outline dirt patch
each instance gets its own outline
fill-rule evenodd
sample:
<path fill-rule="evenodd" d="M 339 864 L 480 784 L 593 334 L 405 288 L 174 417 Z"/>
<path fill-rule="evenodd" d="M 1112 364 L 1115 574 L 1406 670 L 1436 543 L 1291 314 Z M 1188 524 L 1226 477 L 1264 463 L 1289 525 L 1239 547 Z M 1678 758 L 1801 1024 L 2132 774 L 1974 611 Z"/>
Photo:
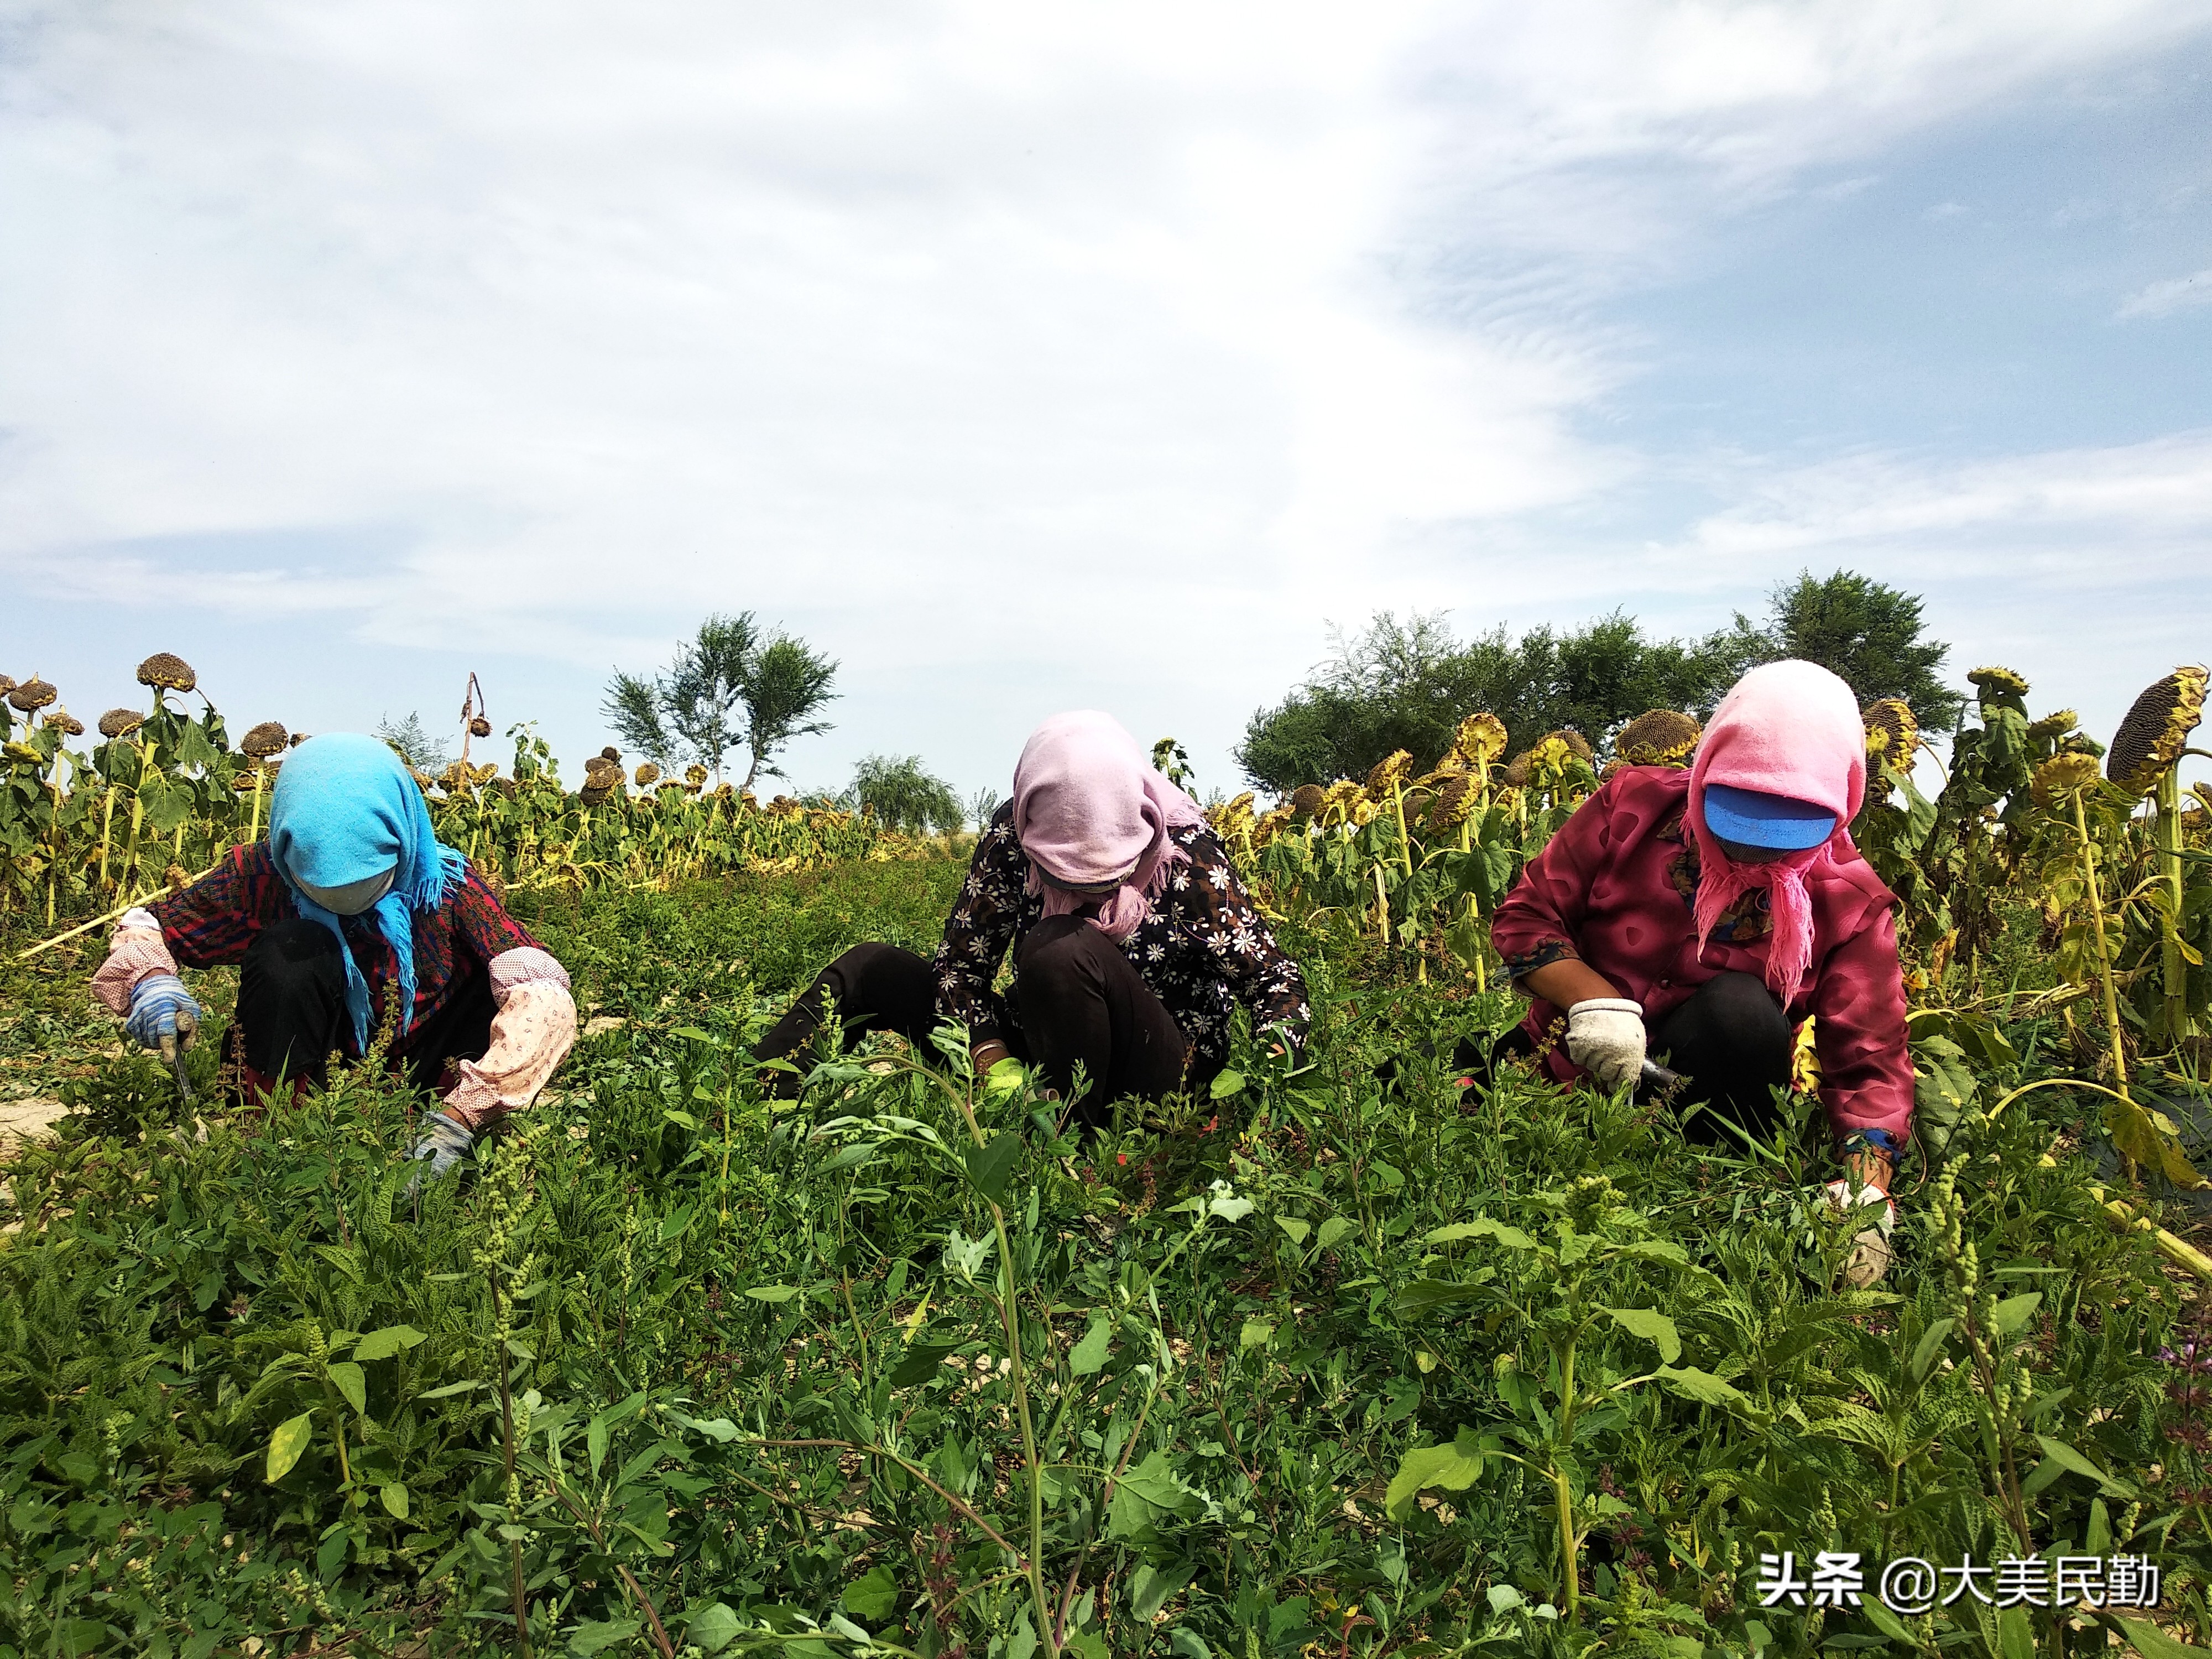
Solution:
<path fill-rule="evenodd" d="M 44 1134 L 67 1110 L 59 1099 L 51 1097 L 33 1097 L 0 1102 L 0 1148 L 11 1147 L 19 1143 Z"/>

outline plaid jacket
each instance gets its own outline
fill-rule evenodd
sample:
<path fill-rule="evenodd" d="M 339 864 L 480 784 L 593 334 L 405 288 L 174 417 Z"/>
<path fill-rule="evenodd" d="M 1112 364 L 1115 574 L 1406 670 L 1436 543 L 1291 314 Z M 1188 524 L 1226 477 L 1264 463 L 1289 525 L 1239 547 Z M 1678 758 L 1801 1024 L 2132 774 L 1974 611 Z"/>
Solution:
<path fill-rule="evenodd" d="M 179 894 L 147 907 L 159 921 L 166 945 L 182 966 L 204 967 L 239 963 L 264 927 L 299 916 L 289 887 L 277 873 L 265 842 L 234 848 L 214 872 Z M 416 915 L 412 927 L 416 991 L 411 1024 L 418 1026 L 471 977 L 485 975 L 490 961 L 507 951 L 543 948 L 506 910 L 472 869 L 434 913 Z M 341 919 L 346 943 L 370 988 L 372 1030 L 382 1024 L 397 966 L 394 952 L 375 925 L 373 914 Z M 402 1037 L 394 1051 L 404 1054 L 408 1046 Z M 343 1036 L 350 1052 L 350 1030 Z"/>

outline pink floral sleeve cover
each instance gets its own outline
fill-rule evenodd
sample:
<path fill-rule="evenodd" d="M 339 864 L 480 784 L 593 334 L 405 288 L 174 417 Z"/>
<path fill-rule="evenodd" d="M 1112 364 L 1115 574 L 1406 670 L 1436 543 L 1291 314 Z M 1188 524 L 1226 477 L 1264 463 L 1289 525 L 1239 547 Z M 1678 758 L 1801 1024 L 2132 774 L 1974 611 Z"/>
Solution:
<path fill-rule="evenodd" d="M 1734 970 L 1765 977 L 1770 926 L 1762 893 L 1747 894 L 1698 953 L 1690 907 L 1700 869 L 1695 842 L 1683 830 L 1689 772 L 1672 769 L 1632 768 L 1622 770 L 1571 814 L 1498 908 L 1491 939 L 1516 978 L 1557 959 L 1577 957 L 1641 1006 L 1654 1024 L 1719 973 Z M 1844 836 L 1840 857 L 1809 884 L 1814 924 L 1814 960 L 1805 988 L 1786 1010 L 1793 1024 L 1812 1016 L 1827 1117 L 1839 1143 L 1858 1131 L 1881 1130 L 1902 1145 L 1911 1124 L 1915 1090 L 1893 910 L 1898 902 Z M 1537 999 L 1524 1023 L 1553 1079 L 1570 1082 L 1582 1075 L 1551 1034 L 1564 1012 Z"/>

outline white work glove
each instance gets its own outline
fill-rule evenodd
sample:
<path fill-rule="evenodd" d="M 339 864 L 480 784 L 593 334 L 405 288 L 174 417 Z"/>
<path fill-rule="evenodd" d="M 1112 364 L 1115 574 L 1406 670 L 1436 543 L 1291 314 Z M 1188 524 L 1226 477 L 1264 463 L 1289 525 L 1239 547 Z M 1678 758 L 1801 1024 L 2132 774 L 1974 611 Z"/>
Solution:
<path fill-rule="evenodd" d="M 417 1166 L 404 1194 L 411 1199 L 423 1184 L 426 1172 L 422 1166 L 427 1162 L 428 1180 L 433 1182 L 441 1179 L 473 1146 L 475 1137 L 469 1128 L 441 1112 L 428 1113 L 421 1121 L 424 1131 L 410 1156 Z"/>
<path fill-rule="evenodd" d="M 1858 1291 L 1870 1288 L 1882 1279 L 1893 1255 L 1890 1241 L 1895 1227 L 1895 1204 L 1878 1184 L 1869 1182 L 1853 1189 L 1848 1178 L 1838 1178 L 1826 1182 L 1823 1190 L 1826 1200 L 1839 1214 L 1852 1216 L 1873 1206 L 1880 1206 L 1873 1224 L 1860 1231 L 1854 1238 L 1852 1249 L 1843 1267 L 1843 1279 L 1846 1287 Z"/>
<path fill-rule="evenodd" d="M 1603 1087 L 1613 1090 L 1638 1081 L 1646 1051 L 1646 1032 L 1639 1004 L 1623 998 L 1583 1000 L 1568 1008 L 1567 1052 L 1572 1062 L 1591 1073 Z"/>

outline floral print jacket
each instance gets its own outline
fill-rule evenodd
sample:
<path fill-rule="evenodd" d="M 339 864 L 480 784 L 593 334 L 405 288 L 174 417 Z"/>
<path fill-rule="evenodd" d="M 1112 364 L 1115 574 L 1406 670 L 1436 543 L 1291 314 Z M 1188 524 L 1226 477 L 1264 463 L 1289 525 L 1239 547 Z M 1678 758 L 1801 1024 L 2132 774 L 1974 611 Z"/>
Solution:
<path fill-rule="evenodd" d="M 1170 832 L 1190 861 L 1177 866 L 1146 919 L 1120 947 L 1176 1021 L 1191 1046 L 1190 1069 L 1195 1078 L 1218 1071 L 1228 1056 L 1232 1003 L 1244 1004 L 1255 1031 L 1274 1027 L 1295 1051 L 1304 1042 L 1310 1014 L 1303 972 L 1276 943 L 1213 832 L 1201 824 Z M 1043 916 L 1043 897 L 1029 890 L 1030 863 L 1015 835 L 1010 804 L 1000 808 L 976 846 L 967 878 L 934 957 L 939 1012 L 967 1026 L 972 1042 L 999 1039 L 1021 1049 L 1017 1007 L 991 988 L 1000 966 Z"/>
<path fill-rule="evenodd" d="M 1692 909 L 1700 873 L 1698 846 L 1684 828 L 1690 773 L 1676 769 L 1626 767 L 1578 807 L 1529 864 L 1494 916 L 1491 939 L 1515 980 L 1562 957 L 1578 957 L 1641 1007 L 1654 1024 L 1719 973 L 1734 970 L 1764 977 L 1771 929 L 1763 890 L 1747 892 L 1698 951 Z M 1794 1025 L 1811 1016 L 1825 1106 L 1838 1139 L 1872 1129 L 1901 1145 L 1911 1128 L 1916 1077 L 1907 1048 L 1906 1006 L 1892 912 L 1898 902 L 1845 836 L 1836 859 L 1808 883 L 1814 922 L 1813 958 L 1808 981 L 1785 1012 Z M 1524 1024 L 1553 1078 L 1568 1082 L 1580 1074 L 1553 1034 L 1564 1012 L 1537 999 Z"/>

